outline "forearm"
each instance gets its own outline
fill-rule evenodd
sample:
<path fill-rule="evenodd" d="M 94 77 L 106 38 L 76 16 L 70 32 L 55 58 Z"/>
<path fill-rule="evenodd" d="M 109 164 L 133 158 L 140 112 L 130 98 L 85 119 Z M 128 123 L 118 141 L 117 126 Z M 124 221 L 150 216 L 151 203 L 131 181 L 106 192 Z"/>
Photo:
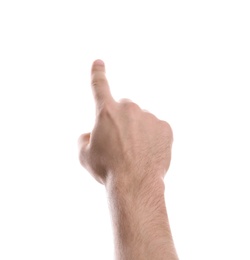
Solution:
<path fill-rule="evenodd" d="M 116 260 L 174 260 L 178 259 L 175 249 L 172 237 L 167 214 L 164 196 L 164 183 L 162 179 L 157 180 L 146 181 L 143 183 L 128 182 L 124 181 L 119 183 L 113 180 L 109 181 L 106 186 L 112 219 L 114 232 L 115 246 L 115 252 Z"/>

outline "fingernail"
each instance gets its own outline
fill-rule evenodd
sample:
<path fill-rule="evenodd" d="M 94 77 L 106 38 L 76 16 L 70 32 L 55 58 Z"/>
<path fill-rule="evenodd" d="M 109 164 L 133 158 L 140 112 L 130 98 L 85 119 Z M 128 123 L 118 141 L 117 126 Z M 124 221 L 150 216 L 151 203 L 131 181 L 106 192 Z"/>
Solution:
<path fill-rule="evenodd" d="M 94 62 L 95 65 L 99 65 L 104 66 L 104 62 L 101 60 L 99 59 Z"/>

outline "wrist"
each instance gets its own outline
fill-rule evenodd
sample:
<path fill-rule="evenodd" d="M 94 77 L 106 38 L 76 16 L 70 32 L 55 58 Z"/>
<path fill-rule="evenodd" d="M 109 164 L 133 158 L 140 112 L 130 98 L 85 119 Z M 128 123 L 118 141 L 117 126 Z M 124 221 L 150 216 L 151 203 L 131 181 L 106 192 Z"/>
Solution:
<path fill-rule="evenodd" d="M 149 173 L 140 171 L 129 171 L 123 172 L 125 171 L 114 172 L 107 174 L 105 182 L 105 187 L 108 194 L 113 194 L 116 196 L 122 196 L 137 197 L 149 195 L 150 196 L 157 196 L 161 197 L 164 196 L 165 186 L 162 173 L 158 173 L 154 172 L 152 175 L 152 172 Z"/>
<path fill-rule="evenodd" d="M 117 178 L 111 177 L 106 179 L 105 187 L 110 200 L 120 200 L 127 204 L 130 203 L 139 203 L 142 205 L 151 203 L 153 204 L 162 202 L 165 208 L 165 203 L 164 196 L 165 186 L 163 178 L 155 178 L 139 180 L 137 179 L 130 179 L 129 177 L 123 178 Z"/>
<path fill-rule="evenodd" d="M 139 214 L 138 209 L 143 210 L 144 214 L 152 214 L 157 213 L 157 214 L 161 213 L 166 214 L 166 209 L 164 193 L 165 189 L 165 185 L 163 179 L 156 179 L 149 181 L 133 182 L 133 183 L 128 180 L 119 180 L 113 179 L 108 181 L 105 185 L 108 197 L 109 203 L 118 206 L 119 203 L 119 208 L 124 210 L 128 209 L 134 212 L 132 214 Z M 157 212 L 155 211 L 157 207 Z"/>

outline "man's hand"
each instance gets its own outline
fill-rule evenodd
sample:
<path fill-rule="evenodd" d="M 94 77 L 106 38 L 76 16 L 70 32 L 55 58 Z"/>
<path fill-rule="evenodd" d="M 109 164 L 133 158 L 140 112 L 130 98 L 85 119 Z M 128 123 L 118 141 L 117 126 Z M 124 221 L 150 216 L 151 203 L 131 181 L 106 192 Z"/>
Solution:
<path fill-rule="evenodd" d="M 127 99 L 123 99 L 117 102 L 113 99 L 105 73 L 105 67 L 101 60 L 96 60 L 92 66 L 92 88 L 96 104 L 96 121 L 93 132 L 81 135 L 79 139 L 79 158 L 82 165 L 94 176 L 96 180 L 103 184 L 107 184 L 107 180 L 130 183 L 136 183 L 153 182 L 164 177 L 169 167 L 171 158 L 171 148 L 173 140 L 173 136 L 171 128 L 167 122 L 158 119 L 150 113 L 143 110 L 136 104 Z"/>
<path fill-rule="evenodd" d="M 174 260 L 178 259 L 173 242 L 164 199 L 164 184 L 163 179 L 168 169 L 170 164 L 173 135 L 169 124 L 158 119 L 150 113 L 140 109 L 138 105 L 126 99 L 116 102 L 111 95 L 108 82 L 105 75 L 105 66 L 97 60 L 92 67 L 92 88 L 96 103 L 96 122 L 92 133 L 81 135 L 79 139 L 80 152 L 79 156 L 81 164 L 93 175 L 96 180 L 105 185 L 108 195 L 110 209 L 112 217 L 115 245 L 115 260 Z"/>

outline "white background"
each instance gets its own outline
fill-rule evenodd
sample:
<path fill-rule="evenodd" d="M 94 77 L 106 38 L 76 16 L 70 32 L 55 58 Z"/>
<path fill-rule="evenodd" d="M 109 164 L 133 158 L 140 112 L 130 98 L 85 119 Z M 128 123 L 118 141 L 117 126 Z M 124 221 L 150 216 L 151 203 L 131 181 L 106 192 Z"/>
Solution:
<path fill-rule="evenodd" d="M 250 9 L 247 1 L 240 0 L 180 1 L 83 1 L 20 1 L 0 0 L 0 260 L 17 259 L 61 259 L 113 259 L 113 240 L 105 189 L 83 169 L 78 161 L 77 140 L 80 134 L 91 131 L 94 123 L 95 110 L 90 84 L 90 70 L 93 60 L 100 58 L 105 62 L 108 78 L 113 95 L 116 99 L 129 98 L 161 119 L 170 122 L 174 132 L 173 160 L 166 178 L 166 201 L 177 252 L 181 260 L 250 260 L 250 214 L 249 210 L 250 140 L 250 90 Z"/>

